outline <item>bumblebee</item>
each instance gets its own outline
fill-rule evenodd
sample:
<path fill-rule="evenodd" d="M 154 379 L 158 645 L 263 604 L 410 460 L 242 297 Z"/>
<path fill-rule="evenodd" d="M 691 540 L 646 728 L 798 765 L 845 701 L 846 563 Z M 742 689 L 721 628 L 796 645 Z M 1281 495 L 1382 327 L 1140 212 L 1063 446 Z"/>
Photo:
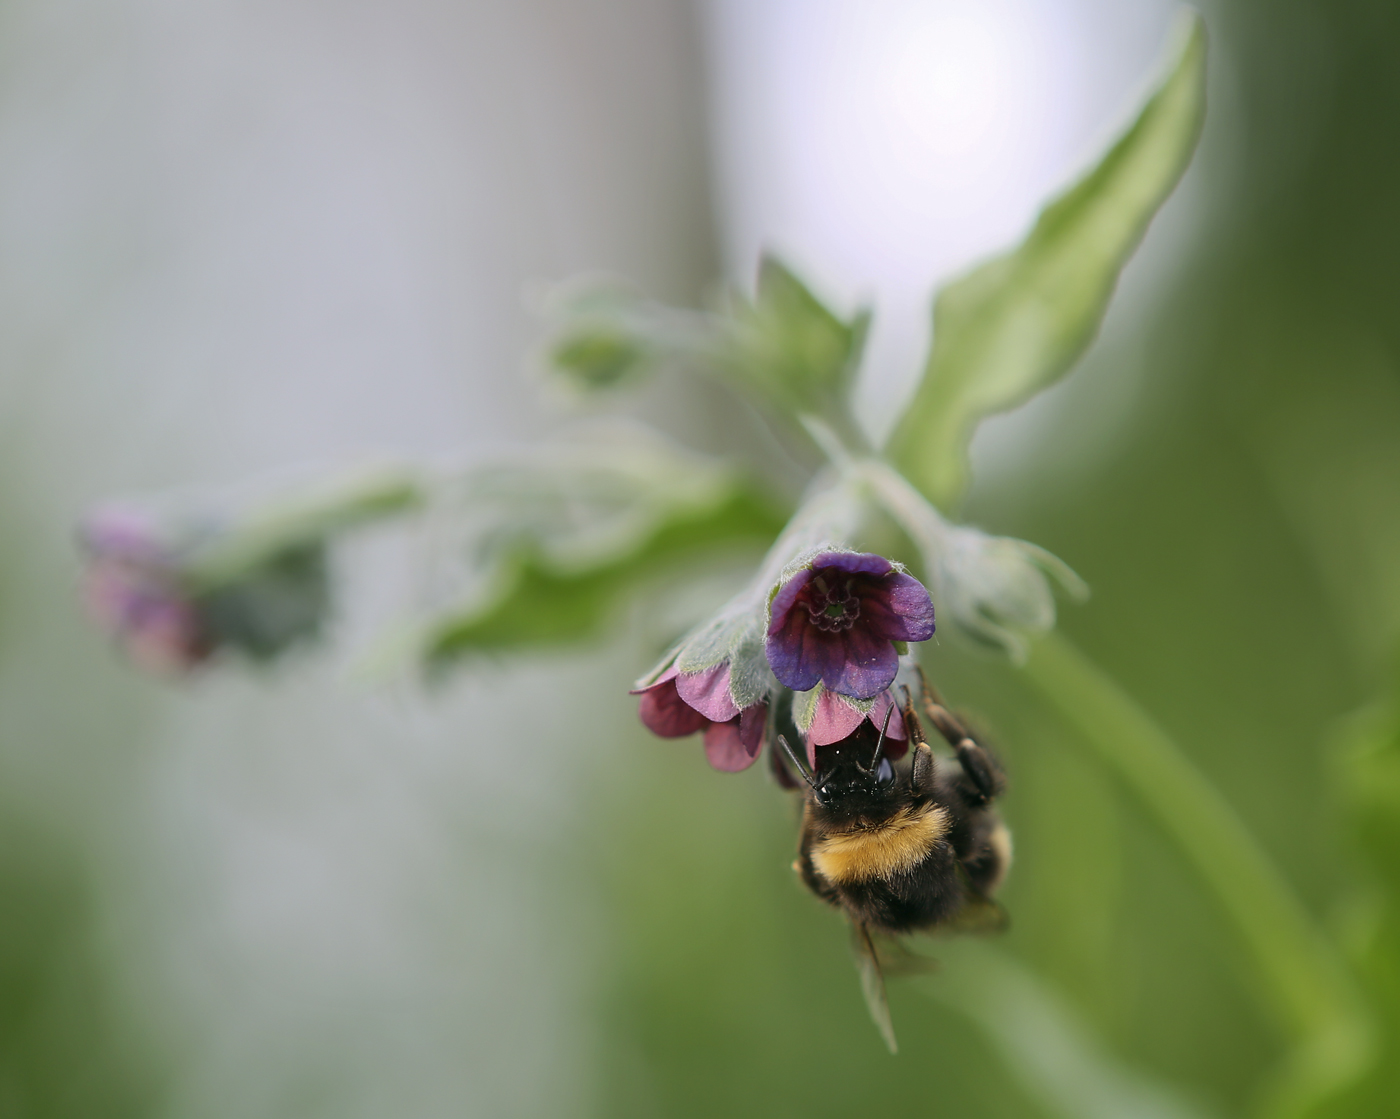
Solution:
<path fill-rule="evenodd" d="M 870 1012 L 892 1052 L 897 1048 L 885 997 L 883 969 L 891 964 L 906 965 L 921 958 L 899 948 L 901 934 L 941 930 L 996 931 L 1006 926 L 1005 913 L 992 898 L 1011 864 L 1011 836 L 992 805 L 1006 785 L 1001 767 L 923 681 L 920 700 L 924 715 L 953 749 L 957 760 L 935 758 L 907 687 L 902 708 L 911 748 L 909 762 L 897 769 L 884 754 L 886 728 L 817 750 L 815 770 L 803 766 L 783 736 L 778 740 L 806 784 L 798 858 L 793 865 L 805 885 L 821 899 L 844 912 L 851 925 L 856 958 Z"/>

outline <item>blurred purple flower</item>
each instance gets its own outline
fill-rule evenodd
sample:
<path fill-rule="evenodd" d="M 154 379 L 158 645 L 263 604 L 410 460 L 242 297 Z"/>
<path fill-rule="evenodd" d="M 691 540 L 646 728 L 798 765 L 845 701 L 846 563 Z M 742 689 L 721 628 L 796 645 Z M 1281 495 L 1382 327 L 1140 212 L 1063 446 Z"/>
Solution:
<path fill-rule="evenodd" d="M 164 672 L 186 671 L 206 659 L 214 648 L 199 613 L 183 584 L 173 550 L 151 521 L 129 510 L 113 508 L 98 511 L 83 524 L 80 537 L 89 557 L 85 580 L 85 597 L 89 611 L 99 624 L 113 634 L 126 652 L 143 667 Z"/>
<path fill-rule="evenodd" d="M 703 730 L 706 756 L 712 767 L 723 772 L 738 772 L 751 766 L 761 751 L 767 711 L 767 704 L 759 703 L 740 710 L 731 697 L 729 664 L 722 662 L 700 672 L 682 673 L 672 666 L 652 685 L 632 693 L 639 695 L 639 715 L 643 723 L 658 736 L 670 738 L 681 737 Z"/>
<path fill-rule="evenodd" d="M 926 641 L 935 631 L 933 606 L 925 586 L 877 554 L 833 551 L 817 554 L 782 585 L 771 602 L 766 647 L 768 661 L 779 682 L 796 691 L 808 691 L 820 682 L 830 691 L 859 699 L 871 699 L 890 686 L 897 672 L 899 652 L 894 643 Z"/>

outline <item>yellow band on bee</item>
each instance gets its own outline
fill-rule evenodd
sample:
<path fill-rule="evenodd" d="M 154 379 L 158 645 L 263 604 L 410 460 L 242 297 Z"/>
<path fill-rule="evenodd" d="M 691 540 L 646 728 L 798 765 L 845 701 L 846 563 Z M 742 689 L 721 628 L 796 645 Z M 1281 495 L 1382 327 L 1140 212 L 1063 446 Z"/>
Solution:
<path fill-rule="evenodd" d="M 822 876 L 834 883 L 883 878 L 912 869 L 922 861 L 946 832 L 949 826 L 947 809 L 927 804 L 916 810 L 907 808 L 875 826 L 861 827 L 827 836 L 814 846 L 811 853 L 812 864 Z"/>

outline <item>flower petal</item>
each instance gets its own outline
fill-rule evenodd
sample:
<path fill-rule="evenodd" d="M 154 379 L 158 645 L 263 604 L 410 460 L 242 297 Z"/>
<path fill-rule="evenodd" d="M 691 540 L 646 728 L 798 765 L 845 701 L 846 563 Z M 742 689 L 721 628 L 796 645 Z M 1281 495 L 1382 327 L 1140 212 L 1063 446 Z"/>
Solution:
<path fill-rule="evenodd" d="M 890 640 L 857 625 L 842 635 L 840 655 L 824 666 L 822 682 L 827 689 L 858 699 L 870 699 L 889 687 L 898 672 L 898 654 Z"/>
<path fill-rule="evenodd" d="M 810 762 L 813 747 L 837 742 L 849 736 L 866 717 L 866 713 L 844 700 L 840 695 L 824 689 L 817 699 L 811 725 L 807 733 Z"/>
<path fill-rule="evenodd" d="M 884 727 L 887 738 L 897 740 L 907 739 L 907 731 L 904 718 L 891 691 L 887 689 L 875 697 L 872 708 L 867 716 L 878 731 Z M 886 729 L 885 721 L 891 708 L 895 709 L 893 715 L 888 715 L 889 721 Z"/>
<path fill-rule="evenodd" d="M 761 740 L 751 748 L 744 743 L 740 717 L 730 721 L 712 723 L 705 732 L 704 743 L 707 760 L 712 767 L 722 772 L 738 772 L 746 769 L 753 764 L 760 752 Z"/>
<path fill-rule="evenodd" d="M 728 662 L 722 662 L 700 672 L 692 673 L 680 672 L 676 678 L 676 688 L 681 698 L 694 709 L 714 722 L 727 722 L 740 714 L 740 710 L 731 698 L 729 688 L 730 675 Z"/>
<path fill-rule="evenodd" d="M 755 704 L 743 710 L 740 717 L 740 737 L 745 746 L 755 752 L 761 748 L 767 721 L 767 704 Z"/>
<path fill-rule="evenodd" d="M 805 590 L 813 575 L 811 568 L 803 568 L 798 571 L 782 585 L 771 601 L 769 610 L 770 622 L 768 631 L 770 635 L 782 627 L 798 596 Z"/>
<path fill-rule="evenodd" d="M 708 720 L 679 696 L 674 678 L 669 675 L 640 693 L 638 713 L 643 724 L 654 733 L 662 737 L 671 738 L 683 737 L 694 733 L 704 727 Z"/>
<path fill-rule="evenodd" d="M 935 632 L 934 609 L 929 593 L 919 581 L 903 573 L 892 572 L 880 580 L 860 580 L 856 588 L 861 602 L 860 624 L 889 640 L 918 641 L 928 640 Z"/>
<path fill-rule="evenodd" d="M 893 690 L 889 689 L 877 696 L 874 701 L 868 717 L 874 727 L 878 730 L 885 727 L 886 712 L 893 707 L 894 713 L 889 719 L 884 753 L 892 762 L 897 761 L 907 753 L 909 747 L 908 732 L 903 714 L 894 696 Z"/>
<path fill-rule="evenodd" d="M 678 670 L 673 664 L 649 684 L 643 684 L 639 681 L 637 686 L 628 692 L 632 695 L 640 695 L 662 684 L 675 678 L 678 674 Z"/>
<path fill-rule="evenodd" d="M 825 632 L 812 625 L 805 609 L 790 610 L 781 627 L 770 625 L 765 649 L 772 672 L 783 685 L 797 691 L 807 691 L 816 685 L 830 665 L 839 665 L 844 655 L 843 645 L 839 635 Z"/>
<path fill-rule="evenodd" d="M 889 560 L 875 553 L 862 553 L 828 552 L 813 557 L 809 564 L 815 574 L 826 568 L 834 568 L 846 573 L 883 576 L 892 571 L 894 567 Z"/>

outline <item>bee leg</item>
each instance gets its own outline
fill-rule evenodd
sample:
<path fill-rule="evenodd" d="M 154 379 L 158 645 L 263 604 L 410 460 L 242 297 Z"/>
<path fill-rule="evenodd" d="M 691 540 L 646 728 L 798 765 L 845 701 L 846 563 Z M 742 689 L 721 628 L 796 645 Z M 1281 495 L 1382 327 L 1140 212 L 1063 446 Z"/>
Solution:
<path fill-rule="evenodd" d="M 1004 790 L 1005 780 L 1002 770 L 989 752 L 969 738 L 964 738 L 956 747 L 958 759 L 964 771 L 985 803 L 995 799 Z"/>
<path fill-rule="evenodd" d="M 917 670 L 921 681 L 921 701 L 925 715 L 956 752 L 959 762 L 982 803 L 990 802 L 1004 790 L 1005 778 L 1001 768 L 988 751 L 977 743 L 963 725 L 944 705 L 940 696 L 928 683 L 920 666 Z M 906 710 L 906 724 L 910 713 Z"/>
<path fill-rule="evenodd" d="M 935 790 L 935 768 L 932 752 L 926 742 L 919 742 L 914 749 L 910 772 L 910 786 L 912 790 L 932 794 Z"/>
<path fill-rule="evenodd" d="M 910 773 L 910 788 L 915 791 L 932 792 L 934 787 L 935 772 L 934 761 L 922 724 L 915 711 L 909 689 L 905 687 L 902 713 L 912 750 L 912 757 Z"/>
<path fill-rule="evenodd" d="M 921 721 L 915 712 L 910 692 L 907 686 L 902 687 L 904 702 L 901 710 L 904 720 L 911 747 L 916 747 L 927 742 L 926 735 Z"/>

